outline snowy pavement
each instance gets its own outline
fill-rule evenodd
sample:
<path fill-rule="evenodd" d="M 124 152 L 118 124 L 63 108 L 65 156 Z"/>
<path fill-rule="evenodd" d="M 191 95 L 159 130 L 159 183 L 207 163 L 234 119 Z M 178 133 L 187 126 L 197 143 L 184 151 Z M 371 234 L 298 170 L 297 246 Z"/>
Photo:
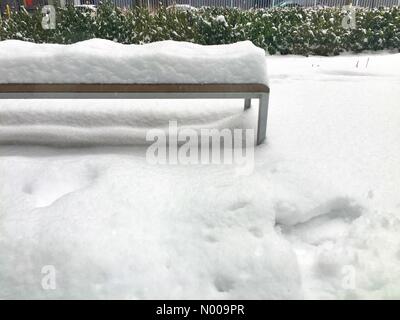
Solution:
<path fill-rule="evenodd" d="M 256 124 L 256 107 L 243 114 L 241 101 L 0 101 L 0 140 L 25 142 L 24 146 L 0 145 L 0 298 L 221 298 L 322 298 L 331 299 L 354 298 L 400 298 L 400 54 L 371 54 L 358 56 L 320 57 L 267 57 L 271 94 L 266 144 L 255 148 L 255 171 L 249 176 L 237 175 L 230 165 L 150 165 L 145 158 L 146 147 L 141 144 L 149 127 L 166 128 L 169 119 L 178 120 L 179 124 L 192 127 L 250 127 Z M 56 269 L 56 290 L 44 290 L 42 268 L 49 265 Z M 30 145 L 34 143 L 64 144 L 62 148 Z M 70 148 L 79 141 L 80 148 Z M 105 142 L 114 146 L 100 146 Z"/>

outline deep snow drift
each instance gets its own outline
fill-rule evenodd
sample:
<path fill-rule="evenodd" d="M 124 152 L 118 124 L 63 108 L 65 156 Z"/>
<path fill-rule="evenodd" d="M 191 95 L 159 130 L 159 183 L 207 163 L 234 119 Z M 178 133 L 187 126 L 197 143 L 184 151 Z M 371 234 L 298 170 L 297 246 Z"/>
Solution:
<path fill-rule="evenodd" d="M 143 45 L 125 45 L 102 39 L 93 39 L 70 45 L 50 44 L 37 44 L 15 40 L 0 41 L 0 83 L 263 83 L 267 82 L 265 71 L 266 67 L 264 51 L 254 45 L 249 41 L 245 41 L 227 45 L 204 46 L 190 43 L 170 41 L 155 42 Z"/>
<path fill-rule="evenodd" d="M 48 297 L 108 298 L 400 298 L 400 147 L 400 54 L 329 57 L 268 57 L 271 93 L 267 143 L 255 149 L 255 171 L 249 176 L 236 175 L 235 167 L 219 165 L 176 165 L 154 166 L 145 161 L 145 146 L 62 149 L 33 146 L 1 146 L 0 154 L 0 298 Z M 87 125 L 83 137 L 98 142 L 109 133 L 107 142 L 140 142 L 149 127 L 166 128 L 169 119 L 177 119 L 179 124 L 192 127 L 253 127 L 256 122 L 256 107 L 244 113 L 242 102 L 186 101 L 2 101 L 0 136 L 7 135 L 8 130 L 32 133 L 34 128 L 46 143 Z M 57 272 L 57 290 L 42 290 L 42 269 L 44 265 L 53 265 Z M 90 127 L 92 112 L 96 112 L 96 127 Z M 109 131 L 114 122 L 117 128 Z"/>

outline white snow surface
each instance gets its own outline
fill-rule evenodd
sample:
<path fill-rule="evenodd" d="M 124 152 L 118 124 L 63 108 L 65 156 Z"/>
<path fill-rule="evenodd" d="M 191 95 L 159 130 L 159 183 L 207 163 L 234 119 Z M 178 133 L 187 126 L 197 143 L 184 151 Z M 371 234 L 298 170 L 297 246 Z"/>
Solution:
<path fill-rule="evenodd" d="M 255 149 L 255 169 L 249 176 L 238 175 L 232 165 L 152 165 L 146 161 L 143 143 L 146 130 L 153 128 L 165 129 L 170 119 L 177 119 L 180 125 L 195 128 L 252 128 L 256 122 L 256 105 L 243 113 L 243 102 L 202 100 L 198 101 L 104 101 L 96 100 L 26 101 L 2 100 L 0 111 L 0 141 L 25 145 L 0 145 L 0 298 L 114 298 L 135 299 L 158 298 L 252 298 L 387 299 L 400 297 L 400 54 L 377 54 L 331 57 L 268 57 L 271 91 L 267 142 Z M 56 290 L 42 290 L 42 267 L 55 266 Z M 50 144 L 38 147 L 32 143 Z"/>
<path fill-rule="evenodd" d="M 248 41 L 225 45 L 204 46 L 185 42 L 165 41 L 141 45 L 125 45 L 102 39 L 93 39 L 69 45 L 51 44 L 38 44 L 15 40 L 0 41 L 0 83 L 263 83 L 267 83 L 265 55 L 264 51 Z"/>

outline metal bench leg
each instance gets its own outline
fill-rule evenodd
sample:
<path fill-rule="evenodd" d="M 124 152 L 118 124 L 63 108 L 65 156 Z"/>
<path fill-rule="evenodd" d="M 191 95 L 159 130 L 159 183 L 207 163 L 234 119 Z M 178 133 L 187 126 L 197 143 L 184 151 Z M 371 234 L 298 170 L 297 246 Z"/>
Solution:
<path fill-rule="evenodd" d="M 262 94 L 260 98 L 259 99 L 259 109 L 258 116 L 257 137 L 257 145 L 261 144 L 265 139 L 266 137 L 266 131 L 267 121 L 268 111 L 269 93 L 265 93 L 267 94 Z"/>
<path fill-rule="evenodd" d="M 249 109 L 251 106 L 251 98 L 245 98 L 244 109 L 245 110 Z"/>

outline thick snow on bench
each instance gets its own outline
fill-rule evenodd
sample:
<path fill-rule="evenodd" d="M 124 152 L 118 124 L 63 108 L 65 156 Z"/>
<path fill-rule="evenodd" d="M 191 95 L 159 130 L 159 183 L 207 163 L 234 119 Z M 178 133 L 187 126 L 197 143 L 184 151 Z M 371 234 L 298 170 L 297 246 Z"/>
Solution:
<path fill-rule="evenodd" d="M 0 42 L 0 83 L 263 83 L 267 83 L 265 55 L 264 51 L 248 41 L 227 45 L 205 46 L 185 42 L 165 41 L 142 45 L 125 45 L 102 39 L 93 39 L 70 45 L 46 44 L 37 44 L 15 40 L 11 40 Z"/>

